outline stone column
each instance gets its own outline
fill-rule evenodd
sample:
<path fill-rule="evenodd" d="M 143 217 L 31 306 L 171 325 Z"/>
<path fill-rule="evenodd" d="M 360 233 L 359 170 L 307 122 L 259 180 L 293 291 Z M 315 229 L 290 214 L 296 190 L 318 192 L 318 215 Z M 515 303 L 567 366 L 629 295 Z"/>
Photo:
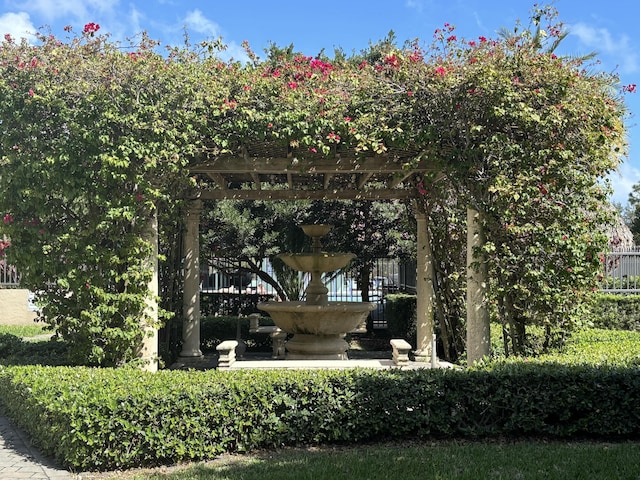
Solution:
<path fill-rule="evenodd" d="M 434 303 L 435 299 L 433 259 L 427 223 L 427 216 L 423 207 L 416 202 L 417 238 L 417 266 L 416 287 L 417 303 L 416 307 L 417 319 L 417 348 L 415 352 L 415 361 L 431 362 L 432 339 L 434 331 Z"/>
<path fill-rule="evenodd" d="M 487 294 L 488 276 L 486 262 L 474 255 L 474 251 L 482 247 L 485 242 L 482 226 L 482 214 L 472 208 L 467 208 L 467 357 L 469 366 L 490 354 L 490 322 L 487 301 Z"/>
<path fill-rule="evenodd" d="M 183 239 L 184 273 L 183 300 L 183 346 L 179 357 L 203 357 L 200 348 L 200 273 L 199 250 L 199 221 L 203 203 L 199 200 L 195 200 L 190 204 L 186 220 L 186 232 Z"/>
<path fill-rule="evenodd" d="M 147 259 L 148 265 L 152 271 L 152 277 L 148 284 L 148 290 L 147 305 L 145 313 L 145 317 L 142 321 L 142 327 L 144 334 L 140 350 L 140 356 L 143 361 L 142 369 L 155 373 L 158 369 L 158 305 L 157 301 L 159 293 L 158 278 L 158 223 L 157 212 L 155 208 L 149 219 L 144 236 L 145 240 L 151 244 L 152 248 L 149 258 Z"/>

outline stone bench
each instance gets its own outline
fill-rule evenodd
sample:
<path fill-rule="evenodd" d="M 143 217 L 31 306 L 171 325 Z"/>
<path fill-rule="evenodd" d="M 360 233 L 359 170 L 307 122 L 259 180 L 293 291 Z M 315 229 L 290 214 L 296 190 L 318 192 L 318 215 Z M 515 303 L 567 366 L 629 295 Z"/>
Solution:
<path fill-rule="evenodd" d="M 409 363 L 409 353 L 412 348 L 408 342 L 403 339 L 391 339 L 390 342 L 393 352 L 392 356 L 394 364 L 399 366 L 408 365 Z"/>
<path fill-rule="evenodd" d="M 272 342 L 272 351 L 273 349 L 272 358 L 275 359 L 285 359 L 285 349 L 284 344 L 287 337 L 287 333 L 283 331 L 278 327 L 274 325 L 272 326 L 264 326 L 259 324 L 260 314 L 255 313 L 249 315 L 250 324 L 249 333 L 267 333 L 270 335 Z"/>
<path fill-rule="evenodd" d="M 238 341 L 234 340 L 227 340 L 220 343 L 216 348 L 219 356 L 218 363 L 218 369 L 226 369 L 230 367 L 236 360 L 236 349 L 238 345 Z"/>

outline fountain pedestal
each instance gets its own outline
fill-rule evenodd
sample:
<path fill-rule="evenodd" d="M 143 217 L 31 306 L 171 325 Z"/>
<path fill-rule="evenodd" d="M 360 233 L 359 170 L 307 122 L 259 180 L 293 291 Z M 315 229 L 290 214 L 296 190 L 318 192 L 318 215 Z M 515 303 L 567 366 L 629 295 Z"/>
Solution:
<path fill-rule="evenodd" d="M 298 271 L 311 272 L 311 280 L 305 292 L 306 302 L 267 302 L 258 304 L 258 309 L 268 312 L 276 325 L 282 330 L 294 335 L 285 345 L 287 359 L 302 359 L 347 360 L 348 343 L 344 339 L 346 333 L 356 329 L 376 307 L 376 303 L 364 302 L 329 302 L 327 298 L 328 291 L 322 282 L 322 273 L 329 272 L 345 267 L 355 256 L 348 253 L 327 253 L 321 251 L 320 238 L 330 231 L 331 225 L 302 225 L 304 232 L 313 239 L 312 254 L 282 254 L 278 256 L 289 266 Z"/>

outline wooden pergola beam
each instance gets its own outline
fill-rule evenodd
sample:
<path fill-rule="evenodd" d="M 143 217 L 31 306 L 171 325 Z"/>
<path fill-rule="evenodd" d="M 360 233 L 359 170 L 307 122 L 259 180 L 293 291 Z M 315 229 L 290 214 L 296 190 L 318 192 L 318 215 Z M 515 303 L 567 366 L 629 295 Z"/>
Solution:
<path fill-rule="evenodd" d="M 206 174 L 213 172 L 221 174 L 245 174 L 258 173 L 267 175 L 288 173 L 295 174 L 341 174 L 354 173 L 359 174 L 374 173 L 392 174 L 396 172 L 406 174 L 421 172 L 435 171 L 435 169 L 425 161 L 421 161 L 407 169 L 402 161 L 397 161 L 384 157 L 377 157 L 349 160 L 343 158 L 339 159 L 330 159 L 325 158 L 308 160 L 292 158 L 254 158 L 233 156 L 225 156 L 202 161 L 190 167 L 190 173 L 195 174 L 199 173 Z"/>
<path fill-rule="evenodd" d="M 202 191 L 198 197 L 204 200 L 222 200 L 226 199 L 231 200 L 389 200 L 398 199 L 403 200 L 415 198 L 416 192 L 412 189 L 405 189 L 353 190 L 264 190 L 229 190 L 215 189 L 217 190 Z"/>

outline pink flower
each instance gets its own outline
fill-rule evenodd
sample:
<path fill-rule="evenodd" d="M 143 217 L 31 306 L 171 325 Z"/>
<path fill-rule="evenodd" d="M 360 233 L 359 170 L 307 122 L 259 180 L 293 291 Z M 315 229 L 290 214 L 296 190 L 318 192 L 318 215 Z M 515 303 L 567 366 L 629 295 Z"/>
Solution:
<path fill-rule="evenodd" d="M 623 92 L 631 93 L 635 93 L 636 91 L 636 84 L 628 84 L 630 85 L 623 86 L 622 89 Z"/>
<path fill-rule="evenodd" d="M 425 59 L 424 58 L 420 51 L 416 50 L 414 50 L 412 54 L 409 57 L 410 61 L 413 63 L 418 63 L 423 61 Z"/>
<path fill-rule="evenodd" d="M 398 58 L 395 54 L 393 54 L 388 56 L 384 58 L 384 63 L 394 69 L 398 69 L 400 66 L 400 62 Z"/>
<path fill-rule="evenodd" d="M 353 119 L 350 117 L 346 116 L 345 118 L 344 116 L 344 120 L 345 122 L 349 122 Z"/>
<path fill-rule="evenodd" d="M 309 147 L 309 151 L 312 153 L 317 153 L 317 149 L 315 147 L 311 147 L 310 149 Z"/>
<path fill-rule="evenodd" d="M 14 220 L 11 214 L 10 213 L 6 213 L 3 218 L 3 222 L 6 224 L 12 223 Z"/>
<path fill-rule="evenodd" d="M 88 33 L 92 35 L 100 29 L 100 25 L 92 22 L 85 24 L 83 31 L 84 33 Z"/>
<path fill-rule="evenodd" d="M 440 66 L 435 69 L 435 73 L 439 76 L 444 77 L 446 74 L 446 70 L 444 67 Z"/>
<path fill-rule="evenodd" d="M 30 89 L 28 93 L 29 95 L 29 96 L 33 97 L 34 96 L 34 92 L 33 89 Z"/>
<path fill-rule="evenodd" d="M 13 43 L 13 39 L 11 35 L 8 33 L 4 35 L 4 39 L 9 43 Z"/>
<path fill-rule="evenodd" d="M 288 84 L 289 88 L 294 89 L 296 89 L 298 86 L 299 85 L 295 82 L 292 81 L 288 82 Z"/>

